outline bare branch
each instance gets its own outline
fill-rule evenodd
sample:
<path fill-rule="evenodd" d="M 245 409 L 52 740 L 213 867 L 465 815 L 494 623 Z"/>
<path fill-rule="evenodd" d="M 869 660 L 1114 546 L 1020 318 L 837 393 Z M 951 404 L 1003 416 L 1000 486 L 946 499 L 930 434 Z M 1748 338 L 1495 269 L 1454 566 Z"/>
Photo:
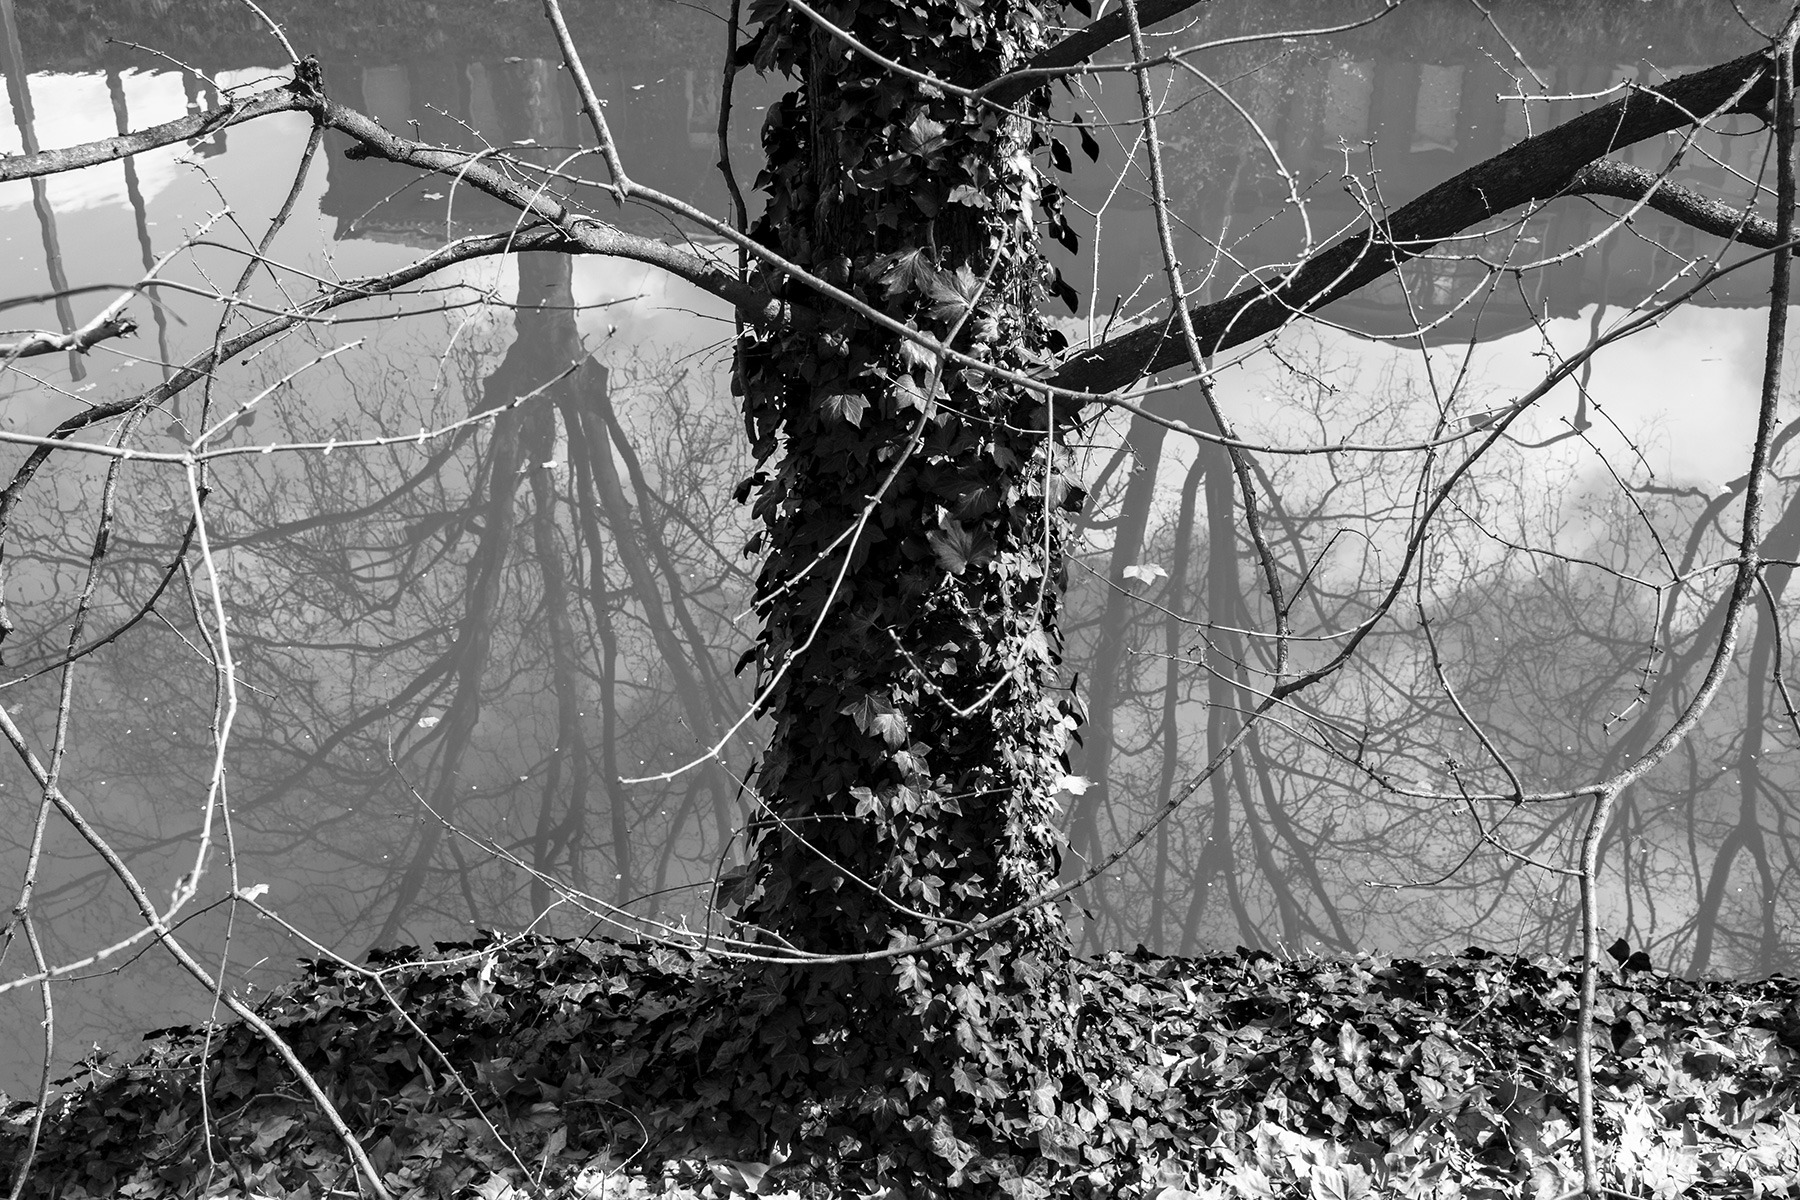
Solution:
<path fill-rule="evenodd" d="M 0 183 L 51 175 L 124 159 L 153 149 L 208 136 L 235 125 L 277 113 L 307 109 L 307 100 L 289 84 L 226 103 L 223 107 L 207 112 L 193 114 L 147 129 L 74 146 L 0 158 Z"/>
<path fill-rule="evenodd" d="M 65 351 L 84 353 L 100 342 L 135 333 L 139 324 L 128 315 L 109 310 L 72 332 L 31 331 L 17 341 L 0 344 L 0 360 L 8 361 Z"/>
<path fill-rule="evenodd" d="M 1714 199 L 1641 167 L 1607 158 L 1579 169 L 1568 190 L 1572 194 L 1612 197 L 1644 205 L 1700 231 L 1761 249 L 1773 249 L 1781 244 L 1775 222 L 1746 212 L 1744 207 Z"/>

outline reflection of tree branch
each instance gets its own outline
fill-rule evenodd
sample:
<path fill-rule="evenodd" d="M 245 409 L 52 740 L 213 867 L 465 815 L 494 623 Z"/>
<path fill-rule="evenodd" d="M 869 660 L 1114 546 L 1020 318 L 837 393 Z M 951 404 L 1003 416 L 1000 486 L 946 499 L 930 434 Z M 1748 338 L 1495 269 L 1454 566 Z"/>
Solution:
<path fill-rule="evenodd" d="M 587 602 L 594 619 L 601 644 L 600 672 L 602 731 L 602 767 L 608 798 L 610 834 L 614 852 L 615 871 L 622 885 L 630 883 L 630 816 L 618 761 L 618 664 L 620 651 L 614 623 L 614 602 L 608 591 L 603 554 L 605 544 L 598 516 L 599 509 L 591 455 L 578 451 L 586 439 L 579 416 L 572 420 L 573 405 L 564 406 L 564 425 L 569 441 L 569 459 L 575 482 L 575 510 L 582 540 L 587 552 Z M 715 785 L 710 774 L 692 781 L 683 808 L 678 812 L 666 836 L 667 842 L 653 890 L 662 890 L 665 871 L 696 788 Z M 627 894 L 622 886 L 614 895 L 622 904 Z"/>
<path fill-rule="evenodd" d="M 300 534 L 323 528 L 351 524 L 374 516 L 388 514 L 393 503 L 436 477 L 450 458 L 463 449 L 471 430 L 458 433 L 432 454 L 418 470 L 373 502 L 353 509 L 317 513 L 290 521 L 274 523 L 249 529 L 241 536 L 216 538 L 213 545 L 219 549 L 283 542 Z M 454 511 L 421 516 L 413 528 L 415 535 L 435 533 L 446 524 L 466 519 L 467 512 Z"/>
<path fill-rule="evenodd" d="M 605 416 L 611 401 L 605 397 L 610 377 L 607 368 L 590 360 L 576 378 L 587 384 L 589 405 L 572 405 L 564 411 L 579 414 L 571 427 L 571 458 L 578 448 L 612 536 L 612 545 L 631 582 L 632 592 L 642 610 L 664 665 L 670 670 L 678 698 L 693 736 L 704 741 L 729 723 L 720 707 L 721 693 L 705 686 L 696 671 L 696 660 L 705 660 L 704 645 L 683 606 L 677 605 L 677 615 L 691 642 L 684 646 L 662 602 L 662 587 L 639 539 L 637 525 L 614 462 L 614 435 Z M 707 768 L 721 842 L 730 834 L 729 798 L 735 790 L 728 786 L 716 759 L 710 759 Z M 647 524 L 640 532 L 653 549 L 661 549 Z M 672 564 L 663 561 L 672 590 L 678 588 Z"/>
<path fill-rule="evenodd" d="M 1290 851 L 1291 861 L 1304 877 L 1332 928 L 1329 932 L 1323 930 L 1305 906 L 1296 904 L 1301 917 L 1320 941 L 1346 951 L 1354 949 L 1354 941 L 1346 929 L 1336 901 L 1332 898 L 1318 869 L 1320 845 L 1304 845 L 1285 806 L 1275 792 L 1269 758 L 1264 748 L 1260 730 L 1252 729 L 1246 748 L 1247 770 L 1253 766 L 1264 806 L 1277 835 Z M 1285 887 L 1285 873 L 1278 873 L 1281 886 Z M 1329 830 L 1319 841 L 1329 842 Z"/>
<path fill-rule="evenodd" d="M 1199 459 L 1186 470 L 1175 527 L 1173 551 L 1168 586 L 1164 596 L 1164 677 L 1157 740 L 1163 745 L 1157 792 L 1157 803 L 1164 806 L 1173 798 L 1179 757 L 1181 651 L 1184 627 L 1180 614 L 1187 606 L 1188 579 L 1192 566 L 1197 500 L 1204 469 Z M 1148 925 L 1156 949 L 1163 950 L 1167 878 L 1169 862 L 1169 821 L 1157 828 L 1154 870 Z"/>
<path fill-rule="evenodd" d="M 1767 617 L 1760 617 L 1746 668 L 1746 704 L 1736 762 L 1738 801 L 1737 820 L 1716 851 L 1712 873 L 1694 917 L 1695 937 L 1692 972 L 1699 977 L 1709 970 L 1713 941 L 1719 930 L 1726 887 L 1739 852 L 1748 850 L 1758 867 L 1763 887 L 1764 928 L 1756 961 L 1758 970 L 1772 970 L 1778 939 L 1773 924 L 1776 903 L 1757 797 L 1764 784 L 1763 767 L 1767 694 L 1761 683 L 1771 679 L 1779 680 L 1780 620 L 1779 601 L 1792 572 L 1783 572 L 1779 585 L 1770 585 L 1765 572 L 1759 580 L 1760 590 L 1768 606 Z"/>
<path fill-rule="evenodd" d="M 578 644 L 570 614 L 573 608 L 562 546 L 557 536 L 554 511 L 557 499 L 549 470 L 538 468 L 530 472 L 534 510 L 532 523 L 535 557 L 542 577 L 557 725 L 556 739 L 541 795 L 532 848 L 535 873 L 530 887 L 533 917 L 544 915 L 550 905 L 550 889 L 542 879 L 565 849 L 577 857 L 580 833 L 585 827 L 590 775 L 589 751 L 578 713 L 579 691 L 572 654 Z M 560 822 L 554 818 L 554 804 L 563 784 L 564 764 L 569 764 L 566 813 Z M 628 882 L 620 890 L 629 892 L 630 858 L 628 842 L 620 847 L 616 872 Z M 552 412 L 534 414 L 553 421 Z"/>
<path fill-rule="evenodd" d="M 1111 807 L 1113 762 L 1117 748 L 1118 694 L 1121 689 L 1127 639 L 1131 636 L 1136 598 L 1123 587 L 1108 588 L 1092 652 L 1087 703 L 1088 718 L 1080 761 L 1082 772 L 1092 780 L 1088 790 L 1072 799 L 1069 820 L 1070 848 L 1085 861 L 1101 851 L 1100 813 Z M 1139 417 L 1133 420 L 1124 440 L 1133 457 L 1114 532 L 1113 545 L 1105 577 L 1114 584 L 1124 577 L 1122 571 L 1141 559 L 1167 429 Z M 1093 892 L 1094 905 L 1115 921 L 1119 919 L 1102 875 Z M 1098 929 L 1091 923 L 1084 936 L 1097 945 Z"/>
<path fill-rule="evenodd" d="M 509 413 L 496 421 L 487 463 L 486 523 L 467 569 L 467 609 L 459 623 L 457 643 L 451 655 L 456 684 L 444 725 L 433 809 L 448 817 L 456 813 L 462 756 L 472 744 L 474 728 L 482 710 L 481 683 L 489 659 L 498 601 L 515 519 L 514 491 L 522 458 L 518 413 Z M 379 947 L 391 942 L 422 890 L 443 831 L 441 822 L 427 823 L 395 888 L 391 909 L 369 945 Z"/>
<path fill-rule="evenodd" d="M 666 539 L 651 518 L 651 501 L 670 513 L 676 509 L 650 486 L 638 454 L 617 414 L 609 387 L 603 382 L 590 396 L 611 434 L 612 443 L 625 467 L 637 499 L 638 525 L 668 587 L 670 606 L 687 639 L 697 665 L 707 677 L 715 694 L 724 695 L 730 690 L 725 680 L 721 677 L 690 611 L 679 571 L 670 554 Z M 615 528 L 615 536 L 623 532 Z"/>
<path fill-rule="evenodd" d="M 394 272 L 346 284 L 330 284 L 296 313 L 274 317 L 189 359 L 171 378 L 142 395 L 95 405 L 58 422 L 47 437 L 64 441 L 82 429 L 120 417 L 139 407 L 157 406 L 210 377 L 213 370 L 269 338 L 279 335 L 317 314 L 362 299 L 384 296 L 457 262 L 520 250 L 567 251 L 571 248 L 558 230 L 536 227 L 513 236 L 500 234 L 459 239 Z M 4 538 L 12 513 L 28 484 L 56 449 L 51 445 L 35 444 L 0 494 L 0 539 Z"/>

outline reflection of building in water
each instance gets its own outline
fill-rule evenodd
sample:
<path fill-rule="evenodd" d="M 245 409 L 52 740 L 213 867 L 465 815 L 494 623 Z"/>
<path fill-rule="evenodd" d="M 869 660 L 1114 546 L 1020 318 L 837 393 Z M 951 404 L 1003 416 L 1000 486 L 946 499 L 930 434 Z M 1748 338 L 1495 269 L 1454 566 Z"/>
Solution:
<path fill-rule="evenodd" d="M 464 63 L 422 56 L 403 63 L 357 63 L 336 67 L 334 74 L 360 87 L 349 98 L 395 134 L 476 153 L 492 145 L 572 175 L 604 180 L 606 172 L 596 153 L 579 149 L 591 142 L 575 91 L 556 62 L 536 58 Z M 623 160 L 635 180 L 685 199 L 721 216 L 727 213 L 727 194 L 717 166 L 720 77 L 711 70 L 646 66 L 640 71 L 628 64 L 614 69 L 593 69 L 592 78 Z M 453 190 L 452 181 L 376 161 L 358 161 L 346 170 L 334 159 L 321 209 L 336 219 L 335 236 L 372 238 L 425 247 L 443 244 L 448 228 L 453 235 L 502 230 L 517 220 L 517 212 L 466 186 Z M 620 208 L 599 188 L 574 188 L 560 178 L 549 183 L 558 194 L 594 209 L 606 222 L 661 237 L 676 232 L 669 218 L 639 205 Z M 760 161 L 753 149 L 767 87 L 739 82 L 734 99 L 734 158 L 742 168 Z"/>

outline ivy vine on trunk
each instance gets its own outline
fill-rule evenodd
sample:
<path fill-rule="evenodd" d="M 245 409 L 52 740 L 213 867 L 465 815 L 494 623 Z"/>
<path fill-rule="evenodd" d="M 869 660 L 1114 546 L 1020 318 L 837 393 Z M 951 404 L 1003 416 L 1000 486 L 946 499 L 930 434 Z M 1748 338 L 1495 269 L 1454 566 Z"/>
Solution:
<path fill-rule="evenodd" d="M 1048 889 L 1059 867 L 1055 796 L 1079 713 L 1059 674 L 1064 542 L 1072 499 L 1058 414 L 1040 396 L 950 364 L 848 309 L 770 277 L 757 281 L 790 305 L 790 321 L 744 334 L 736 374 L 758 468 L 742 489 L 762 525 L 751 546 L 766 551 L 756 594 L 764 624 L 753 655 L 774 737 L 757 779 L 761 807 L 752 827 L 753 870 L 739 915 L 769 938 L 808 952 L 861 953 L 946 934 Z M 1040 253 L 1040 228 L 1068 238 L 1057 191 L 1033 158 L 1047 148 L 1041 96 L 1014 114 L 886 69 L 793 6 L 762 0 L 753 60 L 796 81 L 764 126 L 766 212 L 752 232 L 780 255 L 976 359 L 1019 371 L 1039 370 L 1064 343 L 1039 310 L 1046 294 L 1066 289 Z M 870 51 L 937 79 L 994 78 L 1044 48 L 1050 9 L 1036 3 L 856 1 L 822 6 L 818 15 Z M 883 991 L 917 1016 L 944 1002 L 948 974 L 967 974 L 987 999 L 1032 991 L 1068 954 L 1060 911 L 1046 906 L 937 955 L 877 962 L 857 975 L 878 1004 Z M 970 1045 L 984 1019 L 970 1000 L 956 1036 Z"/>
<path fill-rule="evenodd" d="M 775 728 L 758 779 L 761 807 L 752 824 L 752 874 L 739 917 L 768 937 L 809 953 L 866 954 L 947 935 L 1050 889 L 1058 873 L 1057 789 L 1081 712 L 1058 674 L 1067 513 L 1066 454 L 1053 404 L 975 370 L 946 364 L 868 318 L 767 277 L 759 282 L 790 305 L 790 321 L 745 334 L 737 361 L 745 421 L 759 466 L 745 486 L 760 522 L 758 686 Z M 1070 236 L 1035 155 L 1048 147 L 1039 98 L 1010 113 L 881 67 L 791 6 L 760 3 L 755 62 L 797 80 L 764 127 L 766 209 L 753 234 L 788 260 L 977 359 L 1016 371 L 1040 370 L 1063 343 L 1039 309 L 1047 292 L 1065 290 L 1040 253 L 1040 226 Z M 838 1047 L 878 1101 L 956 1181 L 971 1155 L 940 1102 L 920 1113 L 901 1094 L 953 1097 L 966 1116 L 1063 1073 L 1074 1045 L 1061 910 L 1043 904 L 1011 922 L 929 953 L 785 974 L 808 1024 L 856 1028 Z M 1038 4 L 859 2 L 824 6 L 822 16 L 870 51 L 940 80 L 999 76 L 1045 46 L 1049 10 Z"/>

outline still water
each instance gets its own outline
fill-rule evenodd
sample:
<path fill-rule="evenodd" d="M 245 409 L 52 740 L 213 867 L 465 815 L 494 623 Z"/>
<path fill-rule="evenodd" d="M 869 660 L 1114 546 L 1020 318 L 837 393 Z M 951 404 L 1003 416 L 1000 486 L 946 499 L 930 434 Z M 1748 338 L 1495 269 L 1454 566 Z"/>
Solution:
<path fill-rule="evenodd" d="M 163 905 L 208 846 L 180 936 L 227 978 L 260 989 L 286 978 L 297 956 L 530 927 L 568 936 L 597 925 L 563 886 L 681 926 L 705 923 L 710 879 L 737 859 L 758 743 L 736 662 L 750 641 L 748 519 L 731 494 L 751 468 L 726 383 L 732 315 L 717 299 L 634 263 L 527 255 L 479 259 L 292 329 L 154 410 L 129 432 L 131 446 L 172 452 L 205 434 L 248 453 L 214 460 L 206 479 L 206 554 L 188 532 L 188 479 L 149 462 L 122 469 L 69 707 L 62 787 Z M 1755 408 L 1768 273 L 1727 273 L 1650 333 L 1605 351 L 1515 427 L 1515 443 L 1472 481 L 1419 593 L 1461 697 L 1529 783 L 1574 780 L 1626 754 L 1691 686 L 1715 592 L 1674 593 L 1666 579 L 1718 558 Z M 1466 945 L 1564 953 L 1572 930 L 1568 880 L 1482 847 L 1471 815 L 1505 824 L 1517 852 L 1564 866 L 1577 810 L 1483 813 L 1405 798 L 1486 771 L 1409 618 L 1397 618 L 1330 694 L 1266 731 L 1071 913 L 1085 948 L 1431 951 Z M 1586 108 L 1759 44 L 1727 4 L 1589 6 L 1416 4 L 1364 30 L 1208 51 L 1206 76 L 1163 79 L 1172 186 L 1190 285 L 1224 296 L 1241 278 Z M 17 360 L 0 380 L 0 430 L 41 435 L 83 410 L 146 392 L 195 355 L 335 282 L 392 272 L 456 236 L 507 228 L 508 214 L 455 182 L 345 157 L 334 135 L 308 160 L 309 121 L 292 113 L 46 181 L 0 185 L 5 297 L 65 296 L 9 309 L 11 327 L 73 328 L 154 267 L 176 285 L 132 306 L 140 332 L 86 354 Z M 1253 441 L 1401 441 L 1422 412 L 1478 421 L 1721 245 L 1657 215 L 1573 199 L 1349 299 L 1220 372 L 1219 399 Z M 1120 842 L 1193 772 L 1239 699 L 1218 684 L 1256 657 L 1237 630 L 1267 625 L 1267 603 L 1211 458 L 1151 421 L 1098 414 L 1081 448 L 1090 506 L 1071 586 L 1070 659 L 1094 718 L 1075 769 L 1094 784 L 1067 800 L 1072 861 Z M 1760 624 L 1747 663 L 1689 749 L 1629 796 L 1608 847 L 1607 927 L 1673 969 L 1765 973 L 1794 963 L 1793 730 L 1772 688 L 1776 640 Z M 563 172 L 544 183 L 580 196 L 582 124 L 549 32 L 531 5 L 309 5 L 285 24 L 299 52 L 319 55 L 333 96 L 408 136 L 461 147 L 500 146 Z M 6 152 L 70 145 L 206 110 L 283 77 L 281 48 L 239 5 L 104 4 L 80 18 L 8 0 Z M 633 176 L 724 215 L 732 203 L 720 172 L 722 6 L 623 0 L 569 8 Z M 55 983 L 56 1062 L 212 1011 L 209 998 L 139 940 L 136 910 L 90 847 L 52 817 L 34 903 Z M 16 490 L 5 547 L 4 705 L 42 759 L 56 740 L 61 674 L 96 535 L 106 463 L 62 454 Z M 1295 627 L 1323 644 L 1368 608 L 1405 526 L 1413 477 L 1373 456 L 1301 460 L 1258 457 L 1268 512 L 1310 588 Z M 1056 261 L 1089 301 L 1066 324 L 1075 337 L 1140 318 L 1155 306 L 1160 268 L 1126 89 L 1095 79 L 1056 105 L 1085 112 L 1099 158 L 1070 175 L 1081 249 Z M 1756 121 L 1737 118 L 1693 139 L 1674 177 L 1713 196 L 1748 198 L 1769 144 Z M 0 1089 L 28 1088 L 42 1049 L 36 987 L 0 992 Z M 0 867 L 12 887 L 27 868 L 39 791 L 12 755 L 0 776 Z M 754 209 L 758 125 L 780 84 L 743 73 L 725 123 L 732 164 Z M 1259 28 L 1304 27 L 1312 8 L 1218 3 L 1177 44 Z M 698 237 L 653 212 L 602 202 L 608 220 L 657 237 Z M 1486 291 L 1488 251 L 1546 261 Z M 723 739 L 717 761 L 657 783 L 621 783 L 687 762 Z M 1164 414 L 1196 421 L 1196 394 L 1156 400 Z M 1625 153 L 1660 170 L 1678 141 Z M 4 981 L 30 974 L 27 947 L 13 942 Z M 279 921 L 225 899 L 254 888 Z M 546 398 L 438 435 L 528 393 Z M 1785 492 L 1775 535 L 1800 542 Z M 0 446 L 10 478 L 29 449 Z"/>

